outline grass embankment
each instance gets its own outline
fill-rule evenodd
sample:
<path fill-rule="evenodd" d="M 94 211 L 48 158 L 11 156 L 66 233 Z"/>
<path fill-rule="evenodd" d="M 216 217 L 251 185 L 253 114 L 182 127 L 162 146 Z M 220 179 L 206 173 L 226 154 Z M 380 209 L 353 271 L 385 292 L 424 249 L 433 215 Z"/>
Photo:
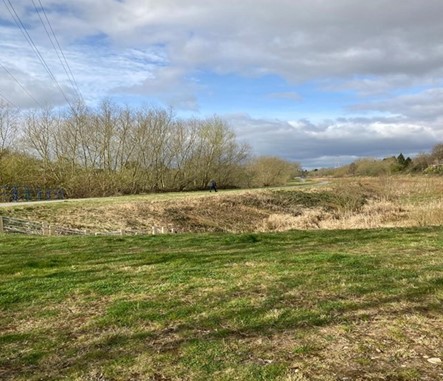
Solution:
<path fill-rule="evenodd" d="M 114 231 L 120 230 L 145 234 L 151 232 L 153 226 L 172 228 L 179 232 L 216 232 L 243 233 L 287 231 L 293 229 L 360 229 L 388 227 L 434 226 L 443 224 L 443 178 L 418 176 L 413 177 L 361 178 L 334 179 L 275 189 L 221 191 L 217 193 L 200 192 L 129 196 L 98 199 L 71 200 L 61 203 L 42 204 L 24 203 L 13 204 L 0 210 L 2 215 L 76 229 L 86 229 L 93 232 Z"/>
<path fill-rule="evenodd" d="M 44 237 L 0 236 L 0 380 L 362 380 L 443 380 L 443 367 L 436 358 L 443 359 L 443 228 L 409 228 L 338 231 L 322 231 L 232 235 L 220 234 L 119 237 Z"/>

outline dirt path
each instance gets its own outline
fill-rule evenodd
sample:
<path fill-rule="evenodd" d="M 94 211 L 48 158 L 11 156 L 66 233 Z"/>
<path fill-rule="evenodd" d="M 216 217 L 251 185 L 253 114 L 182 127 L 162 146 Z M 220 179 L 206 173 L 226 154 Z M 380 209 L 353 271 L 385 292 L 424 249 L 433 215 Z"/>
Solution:
<path fill-rule="evenodd" d="M 50 203 L 65 202 L 68 200 L 64 199 L 59 199 L 61 200 L 51 200 L 31 201 L 26 201 L 12 202 L 0 203 L 0 207 L 12 207 L 30 205 Z"/>

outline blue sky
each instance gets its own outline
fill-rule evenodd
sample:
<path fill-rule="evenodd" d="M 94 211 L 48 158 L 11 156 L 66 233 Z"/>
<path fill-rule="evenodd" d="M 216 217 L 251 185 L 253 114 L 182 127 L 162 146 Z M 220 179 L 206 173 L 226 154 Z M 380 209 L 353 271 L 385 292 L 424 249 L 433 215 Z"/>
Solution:
<path fill-rule="evenodd" d="M 4 0 L 0 5 L 0 101 L 11 103 L 23 109 L 45 106 L 64 107 L 79 91 L 88 105 L 93 106 L 105 98 L 136 107 L 144 105 L 172 106 L 178 115 L 204 117 L 216 114 L 225 119 L 236 133 L 239 140 L 248 143 L 256 155 L 271 155 L 298 162 L 305 168 L 326 167 L 345 164 L 362 157 L 383 158 L 401 153 L 411 156 L 430 151 L 434 145 L 443 142 L 443 25 L 441 18 L 443 7 L 441 0 L 373 0 L 369 2 L 350 0 L 113 0 Z M 50 75 L 12 16 L 17 15 L 56 81 Z M 49 27 L 53 30 L 74 78 L 69 76 L 58 51 L 54 48 Z"/>

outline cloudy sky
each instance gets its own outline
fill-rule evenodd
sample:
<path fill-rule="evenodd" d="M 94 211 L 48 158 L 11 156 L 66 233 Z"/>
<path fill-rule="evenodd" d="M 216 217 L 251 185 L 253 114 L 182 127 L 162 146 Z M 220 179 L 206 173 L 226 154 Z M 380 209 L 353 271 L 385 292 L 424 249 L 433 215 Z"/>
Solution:
<path fill-rule="evenodd" d="M 147 105 L 172 106 L 178 115 L 204 117 L 216 114 L 228 121 L 240 141 L 248 142 L 257 155 L 273 155 L 298 162 L 305 168 L 340 166 L 361 157 L 382 158 L 403 153 L 406 157 L 429 151 L 443 139 L 443 0 L 433 0 L 153 0 L 1 0 L 0 6 L 0 99 L 25 109 L 45 105 L 64 106 L 80 94 L 89 106 L 109 97 L 118 103 L 139 106 Z"/>

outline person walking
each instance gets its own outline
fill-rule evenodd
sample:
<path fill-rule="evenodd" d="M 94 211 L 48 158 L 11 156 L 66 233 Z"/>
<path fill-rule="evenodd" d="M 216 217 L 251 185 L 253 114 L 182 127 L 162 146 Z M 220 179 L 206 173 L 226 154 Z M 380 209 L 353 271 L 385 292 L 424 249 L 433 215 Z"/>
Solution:
<path fill-rule="evenodd" d="M 213 189 L 216 193 L 217 191 L 217 185 L 215 180 L 213 179 L 211 179 L 209 183 L 209 189 L 211 193 Z"/>

